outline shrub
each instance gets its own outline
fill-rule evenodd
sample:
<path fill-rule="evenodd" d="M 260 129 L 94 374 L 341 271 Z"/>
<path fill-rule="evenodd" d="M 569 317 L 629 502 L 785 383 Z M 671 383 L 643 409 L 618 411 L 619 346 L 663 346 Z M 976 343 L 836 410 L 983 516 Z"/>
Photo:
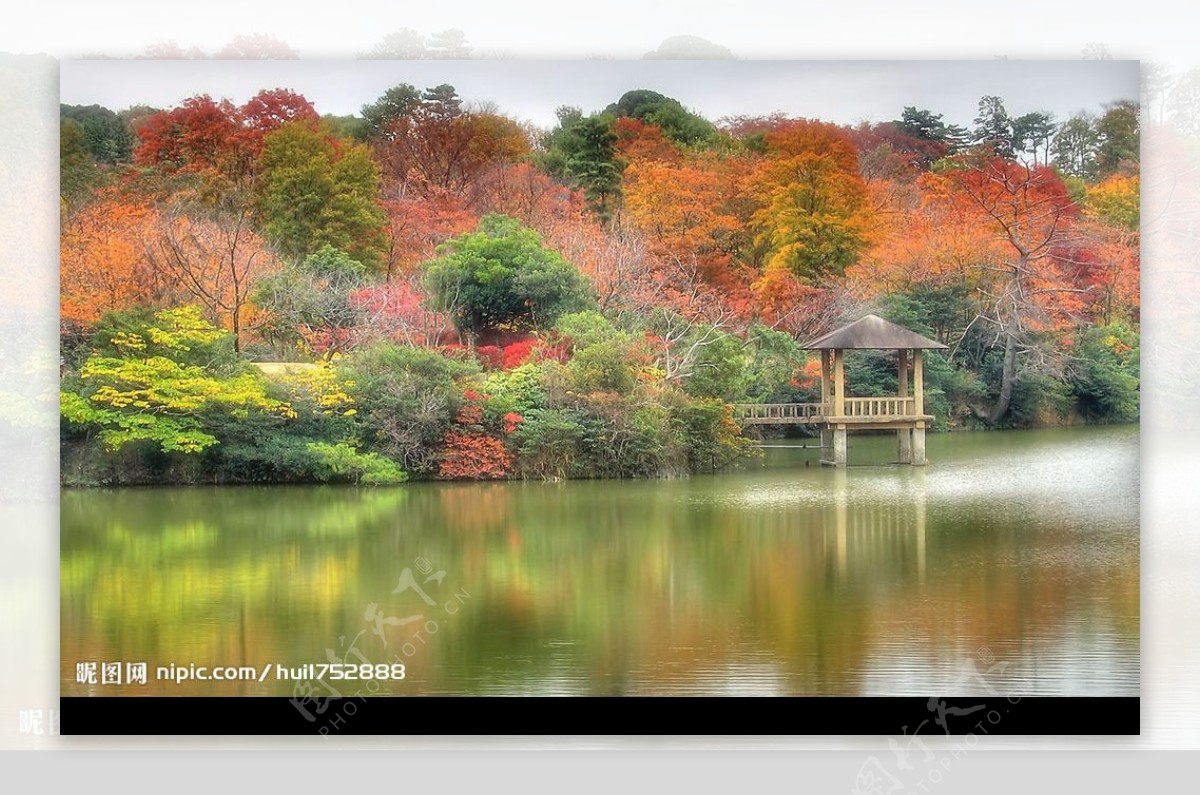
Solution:
<path fill-rule="evenodd" d="M 348 443 L 329 444 L 321 443 L 311 443 L 306 446 L 313 453 L 320 468 L 319 472 L 328 480 L 348 480 L 355 483 L 372 484 L 391 484 L 405 482 L 408 478 L 407 474 L 393 461 L 375 453 L 361 453 Z"/>

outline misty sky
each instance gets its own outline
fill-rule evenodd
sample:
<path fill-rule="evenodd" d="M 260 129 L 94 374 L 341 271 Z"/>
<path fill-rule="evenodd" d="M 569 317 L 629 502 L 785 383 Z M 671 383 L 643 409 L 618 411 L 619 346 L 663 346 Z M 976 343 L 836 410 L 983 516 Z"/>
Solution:
<path fill-rule="evenodd" d="M 558 105 L 577 105 L 588 111 L 601 109 L 632 88 L 648 88 L 670 95 L 710 119 L 742 114 L 757 115 L 778 112 L 842 123 L 895 120 L 907 104 L 943 113 L 946 121 L 970 126 L 981 95 L 1002 96 L 1010 115 L 1045 109 L 1061 120 L 1080 110 L 1100 112 L 1104 103 L 1138 97 L 1139 71 L 1136 61 L 1017 61 L 992 59 L 980 61 L 622 61 L 600 60 L 552 61 L 204 61 L 94 60 L 61 63 L 61 100 L 68 104 L 98 104 L 117 110 L 136 104 L 168 107 L 200 92 L 241 103 L 263 88 L 286 87 L 305 95 L 321 113 L 351 114 L 398 83 L 408 82 L 420 88 L 450 82 L 466 101 L 494 101 L 506 115 L 550 127 Z"/>

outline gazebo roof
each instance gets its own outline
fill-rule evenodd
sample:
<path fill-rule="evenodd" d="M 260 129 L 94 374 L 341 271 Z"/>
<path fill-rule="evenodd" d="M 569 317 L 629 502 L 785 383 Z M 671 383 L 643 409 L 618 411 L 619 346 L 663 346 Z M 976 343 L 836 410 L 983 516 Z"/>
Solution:
<path fill-rule="evenodd" d="M 801 346 L 805 350 L 855 349 L 949 349 L 946 345 L 915 333 L 903 327 L 885 320 L 873 314 L 868 314 L 858 320 L 815 339 Z"/>

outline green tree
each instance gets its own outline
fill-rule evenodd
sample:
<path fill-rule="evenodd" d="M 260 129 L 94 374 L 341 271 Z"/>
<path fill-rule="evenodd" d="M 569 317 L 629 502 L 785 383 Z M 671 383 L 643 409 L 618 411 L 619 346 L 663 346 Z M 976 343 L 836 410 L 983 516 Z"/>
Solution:
<path fill-rule="evenodd" d="M 741 340 L 732 335 L 723 334 L 698 351 L 692 373 L 682 383 L 686 392 L 694 397 L 716 399 L 726 402 L 737 402 L 745 399 L 747 390 L 749 358 Z"/>
<path fill-rule="evenodd" d="M 750 401 L 772 402 L 786 394 L 793 379 L 805 363 L 807 357 L 791 334 L 774 329 L 757 322 L 748 329 L 746 337 L 746 348 L 749 359 L 745 395 Z"/>
<path fill-rule="evenodd" d="M 425 58 L 429 56 L 426 38 L 422 33 L 410 28 L 401 28 L 387 34 L 368 52 L 360 53 L 359 58 L 410 60 Z"/>
<path fill-rule="evenodd" d="M 291 257 L 302 258 L 328 245 L 344 252 L 371 269 L 380 268 L 386 245 L 383 229 L 386 223 L 386 214 L 378 202 L 380 177 L 366 145 L 336 141 L 321 132 L 317 125 L 304 122 L 292 122 L 267 135 L 259 162 L 261 170 L 257 198 L 257 209 L 263 232 Z"/>
<path fill-rule="evenodd" d="M 1169 119 L 1173 127 L 1182 135 L 1194 138 L 1200 137 L 1200 68 L 1194 68 L 1170 81 L 1169 102 L 1162 102 L 1169 110 Z M 1162 74 L 1161 66 L 1159 69 L 1160 96 L 1167 97 L 1166 85 L 1167 81 Z M 1146 80 L 1146 64 L 1143 62 L 1143 75 Z M 1160 104 L 1160 123 L 1162 113 Z"/>
<path fill-rule="evenodd" d="M 603 219 L 608 219 L 620 201 L 621 179 L 625 164 L 617 155 L 617 138 L 612 129 L 613 117 L 606 115 L 584 116 L 579 108 L 561 106 L 557 111 L 559 123 L 544 139 L 541 166 L 550 174 L 583 191 L 591 208 Z"/>
<path fill-rule="evenodd" d="M 1122 323 L 1089 328 L 1080 335 L 1068 374 L 1068 381 L 1077 399 L 1079 411 L 1090 421 L 1113 422 L 1135 422 L 1139 415 L 1139 334 Z"/>
<path fill-rule="evenodd" d="M 60 104 L 60 118 L 64 120 L 70 119 L 81 126 L 83 147 L 95 162 L 107 165 L 130 162 L 136 138 L 126 121 L 113 111 L 98 105 L 78 106 Z"/>
<path fill-rule="evenodd" d="M 1140 160 L 1139 106 L 1135 101 L 1123 100 L 1106 105 L 1106 110 L 1097 123 L 1096 130 L 1099 140 L 1096 161 L 1100 177 L 1106 177 L 1124 170 L 1135 169 Z"/>
<path fill-rule="evenodd" d="M 307 444 L 308 449 L 316 459 L 319 466 L 318 473 L 323 479 L 334 480 L 349 480 L 353 482 L 371 485 L 402 483 L 408 479 L 407 474 L 394 462 L 376 453 L 363 453 L 355 449 L 353 445 L 345 442 L 334 444 L 316 442 Z"/>
<path fill-rule="evenodd" d="M 589 428 L 585 418 L 577 411 L 566 409 L 539 409 L 532 409 L 524 418 L 513 436 L 518 455 L 518 469 L 522 476 L 554 481 L 566 479 L 583 474 L 582 465 L 589 433 Z"/>
<path fill-rule="evenodd" d="M 674 410 L 672 418 L 681 431 L 680 436 L 685 442 L 689 468 L 692 472 L 715 471 L 728 467 L 742 459 L 748 458 L 756 452 L 752 441 L 742 435 L 741 429 L 733 417 L 732 406 L 718 400 L 696 400 Z"/>
<path fill-rule="evenodd" d="M 68 210 L 72 209 L 85 199 L 93 190 L 104 182 L 104 175 L 84 147 L 84 134 L 82 126 L 72 119 L 66 118 L 61 121 L 60 130 L 60 196 Z"/>
<path fill-rule="evenodd" d="M 970 136 L 965 128 L 955 125 L 948 125 L 942 121 L 943 115 L 913 106 L 905 106 L 900 119 L 894 122 L 899 132 L 921 140 L 945 144 L 948 154 L 953 154 Z"/>
<path fill-rule="evenodd" d="M 412 115 L 422 105 L 421 93 L 411 84 L 403 83 L 389 89 L 376 101 L 363 106 L 361 114 L 371 137 L 387 137 L 391 125 L 398 120 Z"/>
<path fill-rule="evenodd" d="M 1050 154 L 1053 138 L 1057 128 L 1052 114 L 1040 111 L 1035 111 L 1019 117 L 1012 122 L 1014 144 L 1016 149 L 1032 156 L 1034 165 L 1048 165 L 1051 158 Z"/>
<path fill-rule="evenodd" d="M 334 138 L 347 139 L 358 141 L 362 141 L 367 139 L 370 129 L 365 119 L 355 115 L 341 115 L 325 114 L 320 117 L 323 130 Z"/>
<path fill-rule="evenodd" d="M 1095 178 L 1097 171 L 1096 156 L 1099 143 L 1099 136 L 1095 128 L 1095 120 L 1090 114 L 1080 113 L 1067 120 L 1058 128 L 1052 147 L 1052 162 L 1063 175 L 1089 180 Z"/>
<path fill-rule="evenodd" d="M 584 276 L 558 253 L 544 246 L 541 237 L 512 218 L 491 213 L 481 220 L 476 230 L 451 239 L 438 248 L 439 257 L 425 264 L 424 284 L 434 307 L 449 314 L 457 329 L 472 343 L 481 332 L 501 328 L 530 328 L 547 327 L 563 314 L 595 308 L 595 290 Z"/>
<path fill-rule="evenodd" d="M 436 470 L 438 450 L 464 400 L 463 391 L 455 381 L 478 372 L 478 367 L 449 359 L 434 351 L 385 343 L 377 343 L 341 361 L 339 371 L 357 408 L 364 446 L 400 463 L 405 470 L 419 474 L 430 474 Z"/>
<path fill-rule="evenodd" d="M 972 134 L 973 142 L 983 147 L 994 156 L 1012 159 L 1016 155 L 1016 145 L 1012 121 L 1009 116 L 1000 97 L 988 95 L 981 98 L 978 108 L 979 115 L 974 119 L 975 127 Z"/>
<path fill-rule="evenodd" d="M 632 341 L 629 335 L 623 334 L 616 337 L 597 342 L 576 350 L 566 369 L 573 389 L 579 393 L 610 392 L 626 396 L 634 389 L 636 382 L 631 362 L 630 350 Z"/>
<path fill-rule="evenodd" d="M 627 117 L 658 126 L 667 138 L 681 145 L 690 146 L 703 143 L 714 138 L 716 131 L 712 123 L 695 113 L 688 110 L 677 100 L 650 90 L 640 89 L 627 92 L 615 103 L 605 108 L 605 114 L 614 117 Z"/>

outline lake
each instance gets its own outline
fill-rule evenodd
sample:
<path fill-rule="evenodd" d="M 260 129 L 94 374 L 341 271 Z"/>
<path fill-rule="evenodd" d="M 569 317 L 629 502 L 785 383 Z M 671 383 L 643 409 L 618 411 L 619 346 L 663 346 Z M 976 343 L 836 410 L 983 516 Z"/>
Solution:
<path fill-rule="evenodd" d="M 771 442 L 761 461 L 737 472 L 669 481 L 580 481 L 564 483 L 421 483 L 392 487 L 214 487 L 65 491 L 61 501 L 61 667 L 63 695 L 293 695 L 297 682 L 281 679 L 198 682 L 155 679 L 158 666 L 286 666 L 336 662 L 405 665 L 403 680 L 334 683 L 340 693 L 643 695 L 961 695 L 991 692 L 1026 695 L 1137 695 L 1139 691 L 1139 476 L 1137 427 L 1116 427 L 929 435 L 927 468 L 867 464 L 895 460 L 894 437 L 850 436 L 850 468 L 822 468 L 800 439 Z M 147 662 L 148 684 L 79 684 L 76 662 Z"/>

